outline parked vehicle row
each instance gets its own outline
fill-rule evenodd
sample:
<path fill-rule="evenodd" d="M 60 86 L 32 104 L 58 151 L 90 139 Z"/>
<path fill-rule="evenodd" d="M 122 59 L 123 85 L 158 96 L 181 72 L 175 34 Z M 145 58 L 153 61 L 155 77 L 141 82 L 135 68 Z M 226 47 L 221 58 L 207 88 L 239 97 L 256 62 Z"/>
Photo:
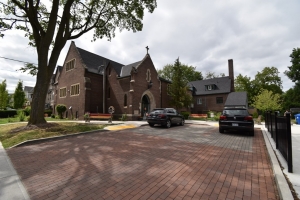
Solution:
<path fill-rule="evenodd" d="M 225 108 L 222 113 L 219 119 L 219 132 L 224 134 L 224 131 L 236 130 L 248 132 L 250 136 L 254 136 L 254 121 L 252 117 L 249 113 L 247 109 L 243 108 Z M 177 124 L 182 126 L 185 124 L 185 120 L 183 116 L 178 111 L 173 108 L 155 108 L 148 114 L 147 119 L 148 124 L 152 127 L 156 124 L 169 128 L 173 125 Z"/>

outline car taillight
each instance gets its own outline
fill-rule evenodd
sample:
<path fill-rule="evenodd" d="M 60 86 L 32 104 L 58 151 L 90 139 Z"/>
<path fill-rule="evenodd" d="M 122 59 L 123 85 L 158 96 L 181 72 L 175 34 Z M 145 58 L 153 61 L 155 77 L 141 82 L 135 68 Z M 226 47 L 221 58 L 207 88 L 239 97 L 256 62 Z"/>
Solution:
<path fill-rule="evenodd" d="M 253 120 L 252 116 L 247 116 L 243 119 L 247 121 L 252 121 Z"/>
<path fill-rule="evenodd" d="M 226 120 L 226 116 L 222 115 L 220 116 L 220 120 Z"/>
<path fill-rule="evenodd" d="M 167 116 L 163 114 L 160 114 L 156 117 L 161 118 L 165 118 Z"/>

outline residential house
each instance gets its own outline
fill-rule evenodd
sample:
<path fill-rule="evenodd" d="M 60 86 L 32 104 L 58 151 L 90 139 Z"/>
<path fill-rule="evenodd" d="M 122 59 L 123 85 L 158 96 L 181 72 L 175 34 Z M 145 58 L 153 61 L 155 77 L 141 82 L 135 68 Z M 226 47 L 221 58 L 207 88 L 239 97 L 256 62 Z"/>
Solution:
<path fill-rule="evenodd" d="M 248 109 L 248 103 L 247 92 L 231 92 L 233 93 L 229 93 L 229 94 L 224 105 L 224 107 L 229 107 L 244 108 Z"/>
<path fill-rule="evenodd" d="M 189 85 L 192 90 L 193 99 L 193 103 L 191 107 L 191 113 L 199 114 L 206 113 L 210 111 L 221 112 L 223 109 L 227 98 L 230 93 L 234 91 L 234 80 L 233 61 L 231 58 L 228 62 L 228 66 L 229 76 L 221 77 L 214 78 L 210 79 L 194 81 L 190 82 Z"/>

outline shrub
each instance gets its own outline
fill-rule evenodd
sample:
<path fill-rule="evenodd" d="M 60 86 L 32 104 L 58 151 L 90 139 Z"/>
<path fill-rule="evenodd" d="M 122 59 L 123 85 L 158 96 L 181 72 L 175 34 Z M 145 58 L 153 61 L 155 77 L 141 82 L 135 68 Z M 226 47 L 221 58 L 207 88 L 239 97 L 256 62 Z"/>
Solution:
<path fill-rule="evenodd" d="M 55 118 L 55 115 L 53 114 L 51 114 L 51 118 Z"/>
<path fill-rule="evenodd" d="M 25 117 L 26 117 L 23 110 L 19 110 L 17 111 L 18 115 L 17 116 L 21 122 L 25 121 Z"/>
<path fill-rule="evenodd" d="M 51 116 L 52 114 L 52 110 L 50 109 L 46 109 L 44 112 L 44 114 L 48 114 L 48 116 Z"/>
<path fill-rule="evenodd" d="M 0 118 L 4 118 L 15 117 L 13 116 L 17 115 L 17 111 L 15 110 L 0 110 Z"/>
<path fill-rule="evenodd" d="M 190 112 L 184 111 L 182 113 L 181 111 L 181 116 L 182 114 L 184 118 L 187 119 L 188 119 L 188 118 L 190 114 Z"/>
<path fill-rule="evenodd" d="M 30 106 L 26 106 L 28 107 L 25 107 L 24 112 L 26 116 L 29 116 L 31 111 L 31 107 Z"/>
<path fill-rule="evenodd" d="M 126 121 L 127 117 L 127 116 L 126 112 L 125 114 L 122 114 L 121 121 Z"/>
<path fill-rule="evenodd" d="M 258 118 L 258 113 L 256 112 L 254 112 L 252 116 L 254 118 Z"/>
<path fill-rule="evenodd" d="M 65 105 L 63 104 L 58 104 L 56 107 L 56 109 L 60 117 L 60 119 L 63 119 L 63 114 L 67 109 Z"/>
<path fill-rule="evenodd" d="M 31 120 L 30 119 L 30 116 L 27 116 L 27 121 Z"/>
<path fill-rule="evenodd" d="M 214 119 L 216 121 L 218 121 L 222 113 L 221 112 L 217 112 L 216 114 L 215 112 Z"/>
<path fill-rule="evenodd" d="M 14 121 L 10 118 L 8 118 L 8 123 L 12 122 Z"/>

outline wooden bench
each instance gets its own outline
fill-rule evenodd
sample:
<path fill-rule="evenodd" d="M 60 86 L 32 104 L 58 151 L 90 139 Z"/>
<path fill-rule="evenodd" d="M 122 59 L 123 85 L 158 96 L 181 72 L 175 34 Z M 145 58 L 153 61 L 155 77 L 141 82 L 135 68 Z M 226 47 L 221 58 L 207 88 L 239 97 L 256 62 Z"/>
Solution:
<path fill-rule="evenodd" d="M 189 119 L 197 118 L 201 119 L 202 118 L 206 120 L 207 120 L 208 116 L 207 114 L 190 114 L 189 117 Z"/>
<path fill-rule="evenodd" d="M 90 113 L 89 116 L 89 120 L 97 119 L 101 120 L 99 119 L 107 119 L 107 120 L 111 118 L 111 114 L 107 114 L 95 113 Z"/>

